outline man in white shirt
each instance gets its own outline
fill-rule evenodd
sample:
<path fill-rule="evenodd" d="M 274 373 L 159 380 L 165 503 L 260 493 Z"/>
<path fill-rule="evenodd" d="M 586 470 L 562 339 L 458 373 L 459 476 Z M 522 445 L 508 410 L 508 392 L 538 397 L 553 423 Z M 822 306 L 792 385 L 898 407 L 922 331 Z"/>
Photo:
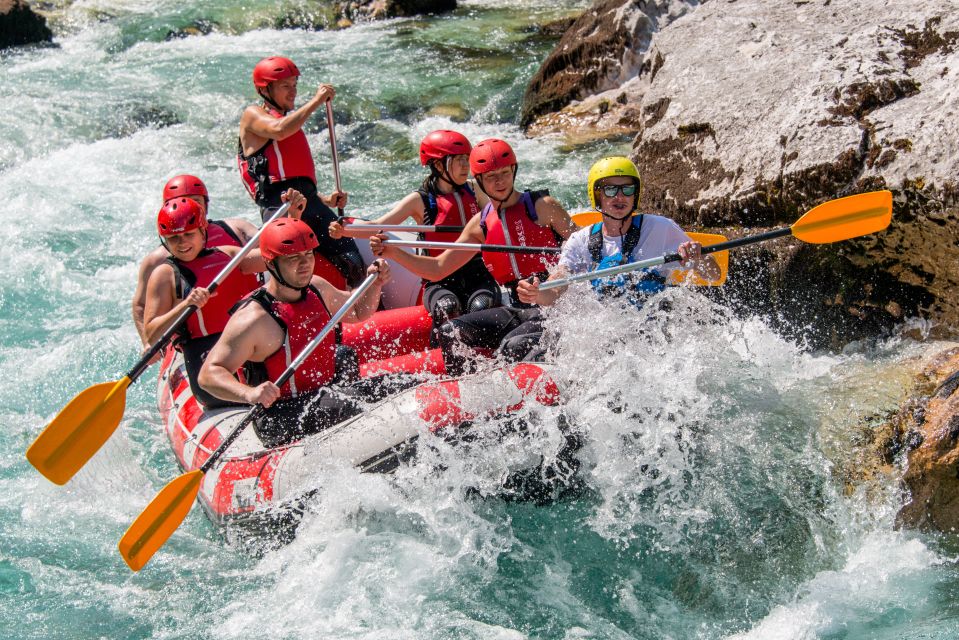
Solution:
<path fill-rule="evenodd" d="M 681 256 L 680 262 L 667 263 L 639 273 L 639 279 L 620 276 L 594 282 L 594 287 L 603 294 L 618 295 L 626 293 L 639 298 L 662 289 L 671 272 L 679 268 L 693 269 L 706 280 L 717 279 L 721 272 L 713 256 L 702 256 L 700 243 L 693 241 L 672 219 L 650 214 L 636 214 L 640 197 L 641 184 L 637 167 L 626 157 L 609 157 L 594 164 L 589 173 L 588 186 L 591 204 L 602 213 L 602 222 L 573 233 L 564 244 L 559 262 L 548 280 L 562 279 L 570 275 L 642 260 L 674 252 Z M 541 292 L 539 279 L 520 282 L 517 288 L 518 296 L 523 302 L 547 306 L 554 303 L 565 291 L 566 286 Z"/>

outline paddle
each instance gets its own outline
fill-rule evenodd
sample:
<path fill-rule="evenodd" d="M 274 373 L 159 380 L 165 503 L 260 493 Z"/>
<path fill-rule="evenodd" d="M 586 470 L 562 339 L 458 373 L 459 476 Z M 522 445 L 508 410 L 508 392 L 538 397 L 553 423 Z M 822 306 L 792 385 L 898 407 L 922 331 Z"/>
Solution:
<path fill-rule="evenodd" d="M 330 142 L 333 171 L 334 175 L 335 187 L 338 192 L 342 191 L 341 185 L 335 134 L 332 105 L 332 100 L 326 101 L 326 112 Z M 342 218 L 344 214 L 344 208 L 338 207 L 338 216 Z"/>
<path fill-rule="evenodd" d="M 791 235 L 805 242 L 818 244 L 835 242 L 873 233 L 884 229 L 890 224 L 892 211 L 892 193 L 888 191 L 877 191 L 831 200 L 815 207 L 790 226 L 701 248 L 703 255 L 727 250 Z M 679 253 L 672 253 L 655 258 L 575 275 L 560 279 L 548 281 L 539 286 L 540 291 L 561 287 L 576 282 L 617 275 L 623 273 L 680 260 Z"/>
<path fill-rule="evenodd" d="M 385 240 L 382 244 L 388 246 L 434 249 L 444 249 L 458 251 L 485 251 L 507 253 L 556 254 L 561 252 L 560 247 L 534 247 L 470 243 L 423 241 Z"/>
<path fill-rule="evenodd" d="M 130 526 L 119 542 L 118 547 L 120 554 L 133 571 L 139 571 L 180 525 L 189 511 L 198 493 L 204 474 L 211 469 L 246 427 L 262 415 L 266 409 L 257 403 L 227 435 L 217 448 L 200 468 L 181 475 L 167 484 L 155 497 Z M 372 286 L 378 276 L 374 273 L 368 276 L 350 296 L 339 310 L 279 377 L 274 383 L 279 387 L 283 385 L 367 290 Z"/>
<path fill-rule="evenodd" d="M 400 224 L 394 225 L 378 225 L 372 221 L 365 224 L 350 223 L 343 225 L 344 229 L 348 229 L 361 230 L 373 232 L 386 231 L 403 231 L 423 233 L 430 232 L 462 233 L 464 226 L 446 225 L 404 225 Z"/>
<path fill-rule="evenodd" d="M 65 484 L 102 446 L 117 428 L 125 410 L 126 388 L 148 368 L 152 359 L 165 348 L 188 319 L 198 310 L 192 305 L 185 309 L 124 377 L 117 381 L 101 383 L 86 389 L 73 398 L 40 434 L 26 452 L 27 459 L 40 473 L 56 484 Z M 262 228 L 250 239 L 213 280 L 207 289 L 212 293 L 243 259 L 258 241 Z M 290 204 L 284 204 L 269 218 L 270 222 L 286 214 Z"/>

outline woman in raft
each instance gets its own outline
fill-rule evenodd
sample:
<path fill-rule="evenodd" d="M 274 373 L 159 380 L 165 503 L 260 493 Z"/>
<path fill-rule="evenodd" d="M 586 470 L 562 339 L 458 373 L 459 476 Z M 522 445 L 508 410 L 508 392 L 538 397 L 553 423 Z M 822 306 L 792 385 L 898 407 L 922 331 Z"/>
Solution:
<path fill-rule="evenodd" d="M 479 212 L 478 205 L 486 202 L 485 194 L 480 193 L 481 203 L 468 183 L 470 169 L 469 158 L 472 146 L 466 137 L 456 131 L 439 130 L 429 133 L 421 142 L 419 151 L 421 164 L 431 171 L 418 190 L 411 193 L 403 199 L 389 212 L 374 221 L 350 220 L 353 224 L 370 225 L 369 229 L 345 228 L 338 223 L 331 223 L 329 230 L 331 237 L 368 238 L 377 232 L 377 225 L 395 225 L 412 218 L 417 225 L 436 225 L 465 227 Z M 500 304 L 498 287 L 479 254 L 466 254 L 463 264 L 438 280 L 424 280 L 423 302 L 436 327 L 462 314 L 491 308 Z M 421 234 L 421 239 L 428 241 L 453 242 L 459 237 L 458 233 L 430 231 Z M 428 250 L 428 255 L 434 257 L 441 254 L 442 250 Z"/>

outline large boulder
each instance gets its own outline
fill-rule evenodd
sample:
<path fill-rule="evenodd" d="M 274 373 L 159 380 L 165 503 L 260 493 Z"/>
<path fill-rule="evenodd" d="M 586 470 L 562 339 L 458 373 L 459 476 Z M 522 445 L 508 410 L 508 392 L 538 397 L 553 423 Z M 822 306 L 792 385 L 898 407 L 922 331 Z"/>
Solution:
<path fill-rule="evenodd" d="M 729 290 L 743 304 L 791 326 L 813 346 L 835 346 L 888 329 L 910 316 L 930 317 L 945 334 L 959 326 L 959 297 L 952 294 L 959 282 L 959 156 L 949 135 L 959 112 L 959 14 L 937 0 L 891 0 L 879 4 L 866 0 L 815 0 L 787 5 L 756 0 L 711 0 L 691 9 L 664 14 L 658 3 L 620 3 L 619 11 L 634 14 L 645 6 L 653 31 L 645 48 L 641 38 L 618 56 L 621 80 L 616 83 L 615 62 L 586 61 L 606 80 L 580 92 L 588 94 L 556 112 L 533 118 L 529 133 L 572 132 L 572 137 L 635 132 L 633 155 L 644 177 L 644 208 L 670 215 L 689 229 L 725 228 L 733 235 L 792 222 L 814 205 L 841 195 L 888 187 L 896 194 L 894 222 L 887 232 L 834 246 L 764 245 L 744 254 L 755 258 L 742 270 L 742 256 L 734 264 Z M 606 0 L 594 4 L 594 11 L 610 6 Z M 550 81 L 534 79 L 530 86 L 545 86 Z"/>
<path fill-rule="evenodd" d="M 53 35 L 47 25 L 44 17 L 34 12 L 27 3 L 22 0 L 0 0 L 0 48 L 6 48 L 16 46 L 52 41 Z"/>
<path fill-rule="evenodd" d="M 653 33 L 690 9 L 697 2 L 684 0 L 598 0 L 593 6 L 569 26 L 553 51 L 542 64 L 529 83 L 523 101 L 520 125 L 527 127 L 539 118 L 557 111 L 573 102 L 618 86 L 635 75 L 642 63 Z"/>

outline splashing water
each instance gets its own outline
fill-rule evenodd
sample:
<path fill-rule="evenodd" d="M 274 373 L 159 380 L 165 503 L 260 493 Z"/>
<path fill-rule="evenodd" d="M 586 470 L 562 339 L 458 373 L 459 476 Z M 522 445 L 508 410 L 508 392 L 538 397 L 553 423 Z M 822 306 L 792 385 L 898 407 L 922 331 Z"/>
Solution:
<path fill-rule="evenodd" d="M 596 157 L 629 149 L 617 143 L 567 150 L 558 139 L 526 140 L 514 123 L 526 81 L 552 45 L 527 27 L 583 9 L 588 2 L 463 2 L 453 15 L 368 24 L 341 31 L 272 30 L 287 4 L 217 1 L 210 4 L 75 2 L 61 15 L 59 48 L 11 51 L 0 58 L 0 77 L 16 105 L 0 114 L 0 185 L 3 189 L 0 310 L 0 410 L 6 426 L 0 439 L 0 636 L 12 638 L 122 637 L 435 638 L 955 638 L 959 632 L 954 541 L 894 530 L 893 521 L 902 497 L 893 477 L 845 493 L 835 468 L 856 456 L 850 432 L 863 416 L 890 409 L 903 399 L 919 346 L 900 339 L 838 355 L 810 355 L 778 337 L 759 320 L 737 317 L 691 288 L 668 289 L 639 310 L 600 303 L 586 287 L 573 287 L 548 314 L 555 377 L 565 391 L 561 407 L 528 406 L 508 422 L 496 416 L 477 420 L 469 443 L 434 438 L 392 476 L 362 475 L 333 459 L 317 465 L 317 493 L 292 543 L 254 556 L 226 543 L 197 509 L 143 572 L 131 576 L 114 549 L 117 538 L 160 486 L 178 473 L 156 413 L 150 374 L 129 390 L 126 417 L 108 445 L 65 487 L 53 487 L 31 469 L 22 454 L 38 431 L 78 390 L 125 372 L 139 351 L 128 308 L 139 258 L 154 246 L 153 221 L 162 184 L 176 172 L 197 172 L 211 189 L 213 215 L 257 218 L 233 165 L 237 117 L 251 98 L 248 71 L 259 57 L 281 52 L 299 61 L 303 96 L 320 80 L 334 81 L 342 172 L 354 215 L 377 216 L 418 185 L 422 175 L 415 153 L 419 138 L 434 128 L 456 128 L 473 139 L 506 137 L 518 150 L 521 185 L 548 188 L 571 210 L 582 208 L 585 171 Z M 563 470 L 565 438 L 557 424 L 579 437 L 577 483 L 541 502 L 504 498 L 503 480 L 536 461 Z M 307 127 L 324 190 L 333 182 L 323 122 L 317 117 Z M 166 41 L 166 33 L 202 18 L 219 25 L 211 35 Z M 456 123 L 434 104 L 465 114 Z"/>

